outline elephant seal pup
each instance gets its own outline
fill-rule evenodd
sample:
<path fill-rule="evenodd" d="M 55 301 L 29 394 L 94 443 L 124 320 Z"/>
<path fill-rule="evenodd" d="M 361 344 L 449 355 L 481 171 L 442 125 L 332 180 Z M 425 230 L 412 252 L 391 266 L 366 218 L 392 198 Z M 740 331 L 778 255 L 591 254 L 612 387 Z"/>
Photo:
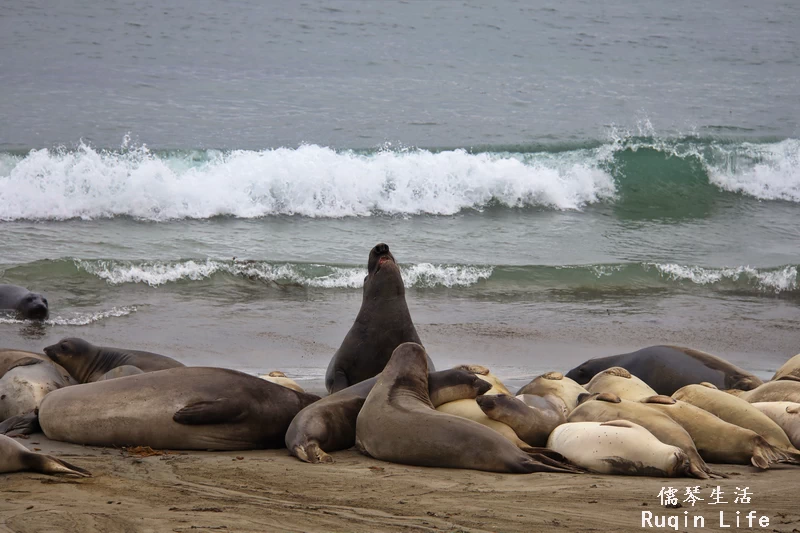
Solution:
<path fill-rule="evenodd" d="M 789 380 L 800 381 L 800 353 L 791 358 L 778 369 L 772 379 L 774 381 L 787 379 Z M 742 388 L 740 387 L 729 387 L 732 388 Z"/>
<path fill-rule="evenodd" d="M 34 293 L 23 287 L 6 284 L 0 284 L 0 310 L 13 310 L 20 314 L 24 319 L 43 319 L 47 318 L 49 311 L 47 299 L 40 294 Z"/>
<path fill-rule="evenodd" d="M 459 369 L 463 369 L 475 374 L 480 378 L 486 381 L 492 385 L 491 389 L 484 394 L 488 395 L 493 395 L 502 394 L 511 396 L 512 394 L 500 380 L 498 377 L 491 373 L 490 369 L 482 365 L 468 364 L 463 365 L 459 365 L 453 368 Z"/>
<path fill-rule="evenodd" d="M 725 391 L 750 403 L 761 402 L 790 401 L 791 402 L 800 403 L 800 382 L 783 378 L 776 381 L 769 381 L 750 391 L 730 390 Z"/>
<path fill-rule="evenodd" d="M 625 369 L 620 367 L 613 367 L 600 372 L 593 377 L 586 386 L 587 390 L 592 393 L 599 393 L 608 392 L 616 395 L 623 399 L 627 399 L 633 401 L 638 401 L 644 398 L 656 395 L 655 391 L 640 379 Z"/>
<path fill-rule="evenodd" d="M 333 393 L 379 374 L 387 363 L 396 347 L 405 342 L 421 343 L 411 318 L 405 298 L 405 289 L 399 268 L 387 244 L 379 243 L 370 251 L 368 262 L 368 273 L 364 282 L 362 304 L 354 323 L 331 360 L 327 369 L 325 382 L 328 392 Z M 429 358 L 429 370 L 434 371 L 433 365 Z"/>
<path fill-rule="evenodd" d="M 44 353 L 53 361 L 62 366 L 80 383 L 88 383 L 99 380 L 104 374 L 117 367 L 129 365 L 134 366 L 145 372 L 149 372 L 179 367 L 183 367 L 183 364 L 169 357 L 149 352 L 96 346 L 82 339 L 76 338 L 66 338 L 55 344 L 44 348 Z"/>
<path fill-rule="evenodd" d="M 0 379 L 0 423 L 8 418 L 26 414 L 38 408 L 47 394 L 68 385 L 56 367 L 47 361 L 30 358 L 18 361 L 17 365 L 7 371 Z"/>
<path fill-rule="evenodd" d="M 322 399 L 304 408 L 292 421 L 287 431 L 285 441 L 290 454 L 303 461 L 312 463 L 325 462 L 333 462 L 330 452 L 351 448 L 355 443 L 357 417 L 370 391 L 377 381 L 377 377 L 373 377 Z M 435 406 L 461 399 L 474 398 L 488 391 L 492 385 L 473 373 L 459 369 L 452 369 L 428 374 L 428 389 L 432 404 Z"/>
<path fill-rule="evenodd" d="M 582 471 L 565 462 L 559 454 L 543 449 L 528 453 L 522 451 L 497 433 L 479 424 L 434 410 L 428 392 L 427 356 L 423 347 L 415 343 L 404 343 L 397 348 L 369 394 L 357 418 L 356 431 L 356 445 L 360 451 L 376 459 L 408 465 L 471 469 L 504 473 L 555 472 L 577 472 Z"/>
<path fill-rule="evenodd" d="M 537 377 L 517 391 L 517 396 L 522 395 L 534 395 L 543 396 L 551 394 L 562 399 L 569 411 L 575 408 L 578 404 L 578 397 L 588 392 L 585 388 L 569 378 L 558 372 L 548 372 Z"/>
<path fill-rule="evenodd" d="M 119 446 L 138 445 L 164 449 L 209 450 L 238 450 L 277 447 L 283 447 L 285 433 L 292 419 L 301 409 L 320 398 L 314 395 L 298 392 L 241 372 L 219 368 L 193 367 L 179 367 L 171 369 L 63 388 L 46 396 L 39 409 L 39 422 L 44 433 L 50 439 L 80 444 L 102 446 Z"/>
<path fill-rule="evenodd" d="M 746 401 L 719 390 L 700 385 L 689 385 L 680 389 L 673 394 L 673 398 L 684 401 L 701 408 L 728 422 L 753 431 L 775 446 L 793 452 L 800 452 L 793 447 L 786 434 L 780 427 L 767 416 Z"/>
<path fill-rule="evenodd" d="M 260 378 L 277 384 L 286 387 L 290 388 L 299 392 L 306 392 L 292 379 L 287 377 L 284 372 L 278 371 L 273 371 L 268 374 L 264 375 L 259 375 Z"/>
<path fill-rule="evenodd" d="M 779 401 L 781 402 L 757 402 L 751 404 L 781 427 L 795 448 L 800 447 L 800 403 Z"/>
<path fill-rule="evenodd" d="M 18 442 L 4 435 L 0 435 L 0 473 L 6 473 L 24 471 L 33 471 L 48 474 L 63 474 L 84 477 L 92 476 L 88 471 L 51 456 L 31 452 L 24 446 Z"/>
<path fill-rule="evenodd" d="M 725 421 L 705 410 L 688 403 L 666 396 L 661 395 L 641 400 L 645 404 L 666 414 L 681 425 L 691 436 L 700 455 L 706 462 L 732 464 L 749 464 L 766 470 L 772 463 L 783 463 L 800 464 L 800 454 L 793 453 L 777 448 L 753 431 Z"/>
<path fill-rule="evenodd" d="M 689 459 L 690 464 L 688 475 L 701 479 L 709 479 L 712 475 L 720 477 L 711 470 L 700 455 L 691 437 L 682 426 L 667 415 L 642 403 L 621 399 L 617 396 L 610 393 L 603 393 L 586 399 L 569 415 L 568 422 L 609 422 L 615 420 L 626 420 L 642 426 L 663 443 L 678 447 L 684 451 Z"/>
<path fill-rule="evenodd" d="M 664 444 L 643 427 L 625 420 L 617 420 L 608 422 L 572 422 L 561 425 L 554 429 L 548 440 L 548 447 L 558 452 L 575 464 L 596 473 L 664 477 L 684 477 L 689 475 L 690 462 L 684 451 L 677 447 Z"/>
<path fill-rule="evenodd" d="M 533 447 L 544 447 L 549 436 L 554 428 L 566 422 L 565 410 L 560 399 L 550 396 L 554 401 L 549 407 L 541 408 L 531 407 L 521 400 L 511 396 L 503 395 L 486 395 L 477 397 L 475 401 L 486 416 L 495 421 L 508 425 L 522 441 Z"/>
<path fill-rule="evenodd" d="M 597 373 L 612 367 L 622 367 L 645 382 L 659 394 L 670 395 L 683 386 L 707 381 L 721 388 L 736 388 L 746 390 L 754 388 L 762 383 L 758 377 L 716 356 L 695 349 L 673 346 L 652 346 L 634 352 L 589 360 L 568 372 L 567 376 L 581 384 L 587 384 Z"/>

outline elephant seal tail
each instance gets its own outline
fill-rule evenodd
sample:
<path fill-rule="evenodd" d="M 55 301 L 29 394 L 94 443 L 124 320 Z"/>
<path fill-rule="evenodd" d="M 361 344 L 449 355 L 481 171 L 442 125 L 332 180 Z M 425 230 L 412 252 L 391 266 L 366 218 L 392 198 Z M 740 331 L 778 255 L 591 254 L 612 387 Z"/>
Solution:
<path fill-rule="evenodd" d="M 51 456 L 30 452 L 23 459 L 29 469 L 46 474 L 61 474 L 82 477 L 92 477 L 91 473 L 86 470 Z"/>
<path fill-rule="evenodd" d="M 540 472 L 569 473 L 578 474 L 587 472 L 586 470 L 569 462 L 563 455 L 551 449 L 544 447 L 527 447 L 521 448 L 533 461 L 524 465 L 526 472 Z"/>
<path fill-rule="evenodd" d="M 767 469 L 771 464 L 780 463 L 800 465 L 800 451 L 796 450 L 785 450 L 774 446 L 768 442 L 762 437 L 758 435 L 758 441 L 754 447 L 751 459 L 751 463 L 755 466 L 762 469 Z"/>

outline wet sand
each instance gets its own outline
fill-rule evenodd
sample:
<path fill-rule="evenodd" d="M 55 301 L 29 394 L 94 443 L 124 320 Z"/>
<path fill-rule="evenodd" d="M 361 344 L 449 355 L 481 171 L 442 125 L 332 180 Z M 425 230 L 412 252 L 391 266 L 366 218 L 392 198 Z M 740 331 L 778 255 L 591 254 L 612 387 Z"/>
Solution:
<path fill-rule="evenodd" d="M 94 473 L 88 480 L 29 473 L 0 474 L 0 531 L 27 532 L 59 531 L 82 532 L 253 532 L 276 531 L 301 532 L 444 531 L 448 532 L 613 531 L 641 531 L 642 512 L 680 517 L 680 531 L 693 531 L 692 516 L 704 516 L 706 531 L 719 530 L 719 510 L 725 511 L 726 531 L 746 530 L 746 514 L 752 510 L 769 519 L 769 526 L 759 530 L 784 533 L 800 530 L 800 509 L 797 505 L 797 493 L 800 486 L 800 468 L 780 466 L 764 472 L 745 466 L 720 465 L 717 469 L 729 475 L 730 479 L 704 481 L 687 478 L 669 479 L 617 476 L 549 474 L 512 475 L 463 470 L 412 467 L 375 461 L 352 450 L 334 453 L 335 464 L 309 465 L 289 456 L 286 450 L 235 452 L 180 452 L 144 458 L 121 450 L 79 446 L 50 441 L 38 433 L 22 443 L 63 458 Z M 679 500 L 684 500 L 686 487 L 697 485 L 705 501 L 671 510 L 660 506 L 658 494 L 662 487 L 677 487 Z M 735 488 L 749 486 L 750 504 L 733 504 Z M 711 490 L 720 485 L 728 505 L 708 505 Z M 736 510 L 741 511 L 741 528 L 735 525 Z M 684 511 L 688 511 L 689 528 L 683 526 Z"/>

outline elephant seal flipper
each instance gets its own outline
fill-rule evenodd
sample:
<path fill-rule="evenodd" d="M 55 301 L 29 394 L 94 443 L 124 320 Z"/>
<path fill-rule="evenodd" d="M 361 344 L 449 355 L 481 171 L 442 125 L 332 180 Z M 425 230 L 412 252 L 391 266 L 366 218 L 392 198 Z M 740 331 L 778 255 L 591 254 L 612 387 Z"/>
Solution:
<path fill-rule="evenodd" d="M 222 398 L 210 401 L 200 401 L 186 406 L 176 412 L 173 416 L 173 420 L 178 423 L 188 425 L 198 425 L 232 423 L 236 423 L 245 419 L 248 413 L 245 405 L 237 401 L 225 398 Z"/>
<path fill-rule="evenodd" d="M 16 436 L 23 435 L 29 435 L 35 433 L 41 432 L 41 428 L 38 419 L 38 414 L 35 410 L 27 414 L 11 416 L 0 424 L 0 435 Z"/>
<path fill-rule="evenodd" d="M 48 474 L 63 474 L 84 477 L 91 477 L 91 473 L 86 470 L 51 456 L 31 452 L 23 445 L 4 435 L 0 435 L 0 473 L 16 472 L 28 470 Z"/>

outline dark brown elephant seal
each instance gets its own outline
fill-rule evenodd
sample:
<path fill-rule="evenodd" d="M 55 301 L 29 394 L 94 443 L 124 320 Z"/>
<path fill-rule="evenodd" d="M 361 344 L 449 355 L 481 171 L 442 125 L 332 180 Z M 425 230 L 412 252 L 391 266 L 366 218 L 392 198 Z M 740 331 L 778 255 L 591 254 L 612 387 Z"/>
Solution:
<path fill-rule="evenodd" d="M 311 463 L 326 462 L 333 462 L 330 452 L 351 448 L 355 443 L 357 417 L 369 393 L 377 381 L 377 377 L 373 377 L 322 399 L 304 408 L 292 421 L 286 434 L 286 446 L 292 455 L 303 461 Z M 487 392 L 493 386 L 474 373 L 460 368 L 430 373 L 428 380 L 428 388 L 432 404 L 436 406 L 456 400 L 476 397 Z"/>
<path fill-rule="evenodd" d="M 505 395 L 486 395 L 475 398 L 477 403 L 482 411 L 491 419 L 510 426 L 520 439 L 530 446 L 537 447 L 545 446 L 548 438 L 553 429 L 566 422 L 565 410 L 562 401 L 556 397 L 550 396 L 558 402 L 544 408 L 535 408 L 528 405 L 523 401 L 514 397 Z"/>
<path fill-rule="evenodd" d="M 356 431 L 356 445 L 361 452 L 377 459 L 402 464 L 448 468 L 461 468 L 508 473 L 551 472 L 576 472 L 581 471 L 565 461 L 561 455 L 545 449 L 538 449 L 532 452 L 524 452 L 496 432 L 472 421 L 437 411 L 433 406 L 428 393 L 428 379 L 427 356 L 423 347 L 415 343 L 405 343 L 398 346 L 367 398 L 357 418 Z"/>
<path fill-rule="evenodd" d="M 44 433 L 50 439 L 80 444 L 102 446 L 149 446 L 153 448 L 207 450 L 237 450 L 282 447 L 286 431 L 292 419 L 303 408 L 320 398 L 314 395 L 298 392 L 250 375 L 228 369 L 199 367 L 179 367 L 170 369 L 63 388 L 46 396 L 39 409 L 39 422 Z"/>
<path fill-rule="evenodd" d="M 133 366 L 138 368 L 143 372 L 149 372 L 179 367 L 183 367 L 183 364 L 169 357 L 145 351 L 130 350 L 96 346 L 82 339 L 76 338 L 66 338 L 53 345 L 44 348 L 44 353 L 54 362 L 64 367 L 74 379 L 81 383 L 88 383 L 104 379 L 115 377 L 114 373 L 105 376 L 108 372 L 123 366 Z"/>
<path fill-rule="evenodd" d="M 587 384 L 597 373 L 612 367 L 622 367 L 645 382 L 659 394 L 670 395 L 685 385 L 708 382 L 720 388 L 749 390 L 761 384 L 762 380 L 750 373 L 716 356 L 695 349 L 673 346 L 651 346 L 634 352 L 589 360 L 568 372 L 566 376 L 581 384 Z"/>
<path fill-rule="evenodd" d="M 387 363 L 396 347 L 405 342 L 421 343 L 411 318 L 405 299 L 405 289 L 399 268 L 387 244 L 380 243 L 370 251 L 368 263 L 368 273 L 364 281 L 362 304 L 354 323 L 330 362 L 326 374 L 326 387 L 329 392 L 333 393 L 375 376 L 381 372 Z M 429 360 L 429 369 L 434 372 L 433 363 Z"/>
<path fill-rule="evenodd" d="M 84 477 L 92 476 L 88 471 L 51 456 L 31 452 L 24 446 L 18 442 L 4 435 L 0 435 L 0 473 L 7 473 L 23 471 L 32 471 L 47 474 L 63 474 Z"/>
<path fill-rule="evenodd" d="M 0 310 L 11 310 L 15 311 L 24 318 L 29 319 L 43 319 L 47 318 L 49 311 L 48 303 L 46 298 L 40 294 L 34 293 L 23 287 L 7 284 L 0 284 Z"/>

